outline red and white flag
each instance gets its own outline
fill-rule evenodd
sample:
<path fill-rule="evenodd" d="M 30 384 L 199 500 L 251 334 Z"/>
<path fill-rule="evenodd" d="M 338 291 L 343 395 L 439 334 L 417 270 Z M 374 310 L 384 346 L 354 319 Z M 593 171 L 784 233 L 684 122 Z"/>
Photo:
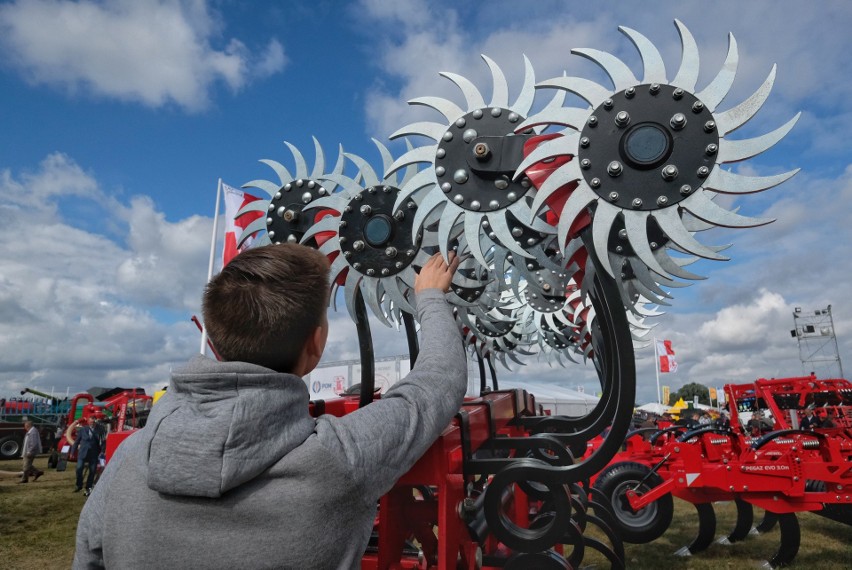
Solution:
<path fill-rule="evenodd" d="M 223 183 L 222 187 L 225 200 L 225 227 L 222 266 L 226 266 L 232 258 L 251 246 L 256 236 L 250 237 L 244 241 L 241 247 L 237 248 L 237 242 L 246 227 L 252 222 L 262 216 L 264 212 L 249 212 L 235 219 L 236 215 L 242 207 L 252 202 L 261 199 L 257 197 Z"/>
<path fill-rule="evenodd" d="M 670 340 L 656 340 L 656 345 L 659 362 L 659 369 L 660 373 L 672 373 L 677 371 L 678 366 L 674 356 L 675 354 Z"/>

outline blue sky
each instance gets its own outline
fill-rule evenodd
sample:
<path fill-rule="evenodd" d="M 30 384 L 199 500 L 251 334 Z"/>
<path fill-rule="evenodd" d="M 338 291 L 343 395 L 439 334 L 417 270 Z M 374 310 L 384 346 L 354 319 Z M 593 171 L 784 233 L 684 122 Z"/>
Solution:
<path fill-rule="evenodd" d="M 486 92 L 491 77 L 478 54 L 491 56 L 506 73 L 512 97 L 523 81 L 523 53 L 529 57 L 540 80 L 567 73 L 603 82 L 599 69 L 569 51 L 577 47 L 602 48 L 641 70 L 635 48 L 616 28 L 625 24 L 653 40 L 673 68 L 681 57 L 675 17 L 694 33 L 701 55 L 700 86 L 711 80 L 723 62 L 731 31 L 739 45 L 740 69 L 725 105 L 733 106 L 755 91 L 777 61 L 778 77 L 768 102 L 737 139 L 772 131 L 801 110 L 800 122 L 778 146 L 736 167 L 741 174 L 766 175 L 801 167 L 797 177 L 777 188 L 736 200 L 741 213 L 778 218 L 774 225 L 748 230 L 710 230 L 707 243 L 733 243 L 730 262 L 700 262 L 697 267 L 708 279 L 676 292 L 653 334 L 672 339 L 682 367 L 661 380 L 674 388 L 692 380 L 712 385 L 802 372 L 795 341 L 789 337 L 794 306 L 810 310 L 832 305 L 842 359 L 852 367 L 852 306 L 847 301 L 850 289 L 850 153 L 846 144 L 852 124 L 850 80 L 846 70 L 852 11 L 847 2 L 610 2 L 607 8 L 571 1 L 462 3 L 412 0 L 389 2 L 82 1 L 32 0 L 0 3 L 0 297 L 0 396 L 11 396 L 25 386 L 62 393 L 100 385 L 163 386 L 171 368 L 198 350 L 199 336 L 189 316 L 199 313 L 199 296 L 205 281 L 217 178 L 235 186 L 272 174 L 258 159 L 270 158 L 291 165 L 286 139 L 313 159 L 313 135 L 331 157 L 339 145 L 381 166 L 370 137 L 387 142 L 389 133 L 426 115 L 405 101 L 427 94 L 460 100 L 459 91 L 437 73 L 448 70 L 466 76 Z M 516 371 L 499 373 L 501 380 L 536 380 L 595 389 L 592 367 L 556 368 L 534 361 Z M 342 305 L 333 320 L 327 361 L 356 357 L 355 331 Z M 654 375 L 651 351 L 638 352 L 639 400 L 653 399 Z M 379 355 L 405 353 L 404 334 L 374 324 Z"/>

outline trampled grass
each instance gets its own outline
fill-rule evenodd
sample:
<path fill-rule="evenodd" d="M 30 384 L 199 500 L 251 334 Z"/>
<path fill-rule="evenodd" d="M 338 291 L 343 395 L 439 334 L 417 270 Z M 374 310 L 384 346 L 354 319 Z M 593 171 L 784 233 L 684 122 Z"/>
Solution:
<path fill-rule="evenodd" d="M 69 568 L 73 558 L 76 523 L 86 499 L 81 493 L 74 493 L 74 463 L 64 473 L 46 469 L 46 455 L 37 459 L 36 466 L 47 472 L 38 482 L 19 485 L 20 461 L 0 461 L 0 567 L 10 570 L 48 570 Z M 675 500 L 674 520 L 668 531 L 658 540 L 646 545 L 626 545 L 627 568 L 633 570 L 661 570 L 671 568 L 690 570 L 717 570 L 758 568 L 777 551 L 780 537 L 777 527 L 765 535 L 751 536 L 741 542 L 728 546 L 713 543 L 706 551 L 687 558 L 675 557 L 673 553 L 693 540 L 697 532 L 696 509 L 683 501 Z M 852 570 L 852 528 L 810 513 L 798 515 L 802 532 L 800 550 L 791 568 L 814 570 Z M 735 525 L 736 511 L 733 503 L 716 503 L 715 507 L 717 522 L 716 537 L 726 536 Z M 603 558 L 589 551 L 584 561 L 584 566 L 601 569 L 610 567 Z M 755 523 L 759 522 L 763 512 L 756 508 Z"/>

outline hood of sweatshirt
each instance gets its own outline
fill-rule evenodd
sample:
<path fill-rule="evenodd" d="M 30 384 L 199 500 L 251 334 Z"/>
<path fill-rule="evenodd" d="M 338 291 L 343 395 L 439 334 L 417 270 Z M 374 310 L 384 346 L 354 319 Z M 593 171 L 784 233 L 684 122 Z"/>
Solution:
<path fill-rule="evenodd" d="M 303 380 L 295 375 L 275 372 L 264 367 L 242 362 L 220 362 L 200 355 L 195 357 L 183 368 L 173 372 L 168 391 L 153 407 L 145 429 L 148 455 L 147 483 L 152 490 L 171 495 L 215 498 L 227 491 L 255 478 L 304 441 L 314 431 L 315 422 L 308 412 L 309 394 Z"/>

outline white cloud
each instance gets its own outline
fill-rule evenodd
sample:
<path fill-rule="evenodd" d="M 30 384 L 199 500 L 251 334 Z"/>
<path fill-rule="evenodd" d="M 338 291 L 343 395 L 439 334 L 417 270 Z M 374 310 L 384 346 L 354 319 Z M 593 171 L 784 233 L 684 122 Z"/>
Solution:
<path fill-rule="evenodd" d="M 120 381 L 132 386 L 161 385 L 167 380 L 162 371 L 197 350 L 199 337 L 188 316 L 198 310 L 213 220 L 195 216 L 175 223 L 168 222 L 147 197 L 135 197 L 127 207 L 116 203 L 100 188 L 97 180 L 66 155 L 54 154 L 42 161 L 37 170 L 16 176 L 7 169 L 0 178 L 0 240 L 8 245 L 0 250 L 0 340 L 5 352 L 0 367 L 0 385 L 4 394 L 29 386 L 45 390 L 68 386 L 73 391 Z M 119 213 L 126 237 L 117 241 L 74 227 L 74 221 L 65 219 L 56 201 L 67 195 L 109 207 L 104 216 Z M 161 311 L 185 312 L 186 318 L 172 325 Z"/>
<path fill-rule="evenodd" d="M 204 1 L 124 0 L 110 2 L 57 0 L 25 0 L 0 6 L 0 51 L 10 66 L 14 66 L 32 83 L 64 88 L 72 93 L 88 92 L 107 98 L 141 103 L 155 108 L 172 103 L 191 111 L 203 109 L 209 102 L 209 91 L 220 81 L 234 91 L 239 91 L 254 77 L 265 77 L 281 71 L 287 63 L 283 48 L 277 40 L 272 40 L 258 58 L 239 40 L 231 38 L 221 50 L 212 45 L 220 38 L 220 22 Z"/>

